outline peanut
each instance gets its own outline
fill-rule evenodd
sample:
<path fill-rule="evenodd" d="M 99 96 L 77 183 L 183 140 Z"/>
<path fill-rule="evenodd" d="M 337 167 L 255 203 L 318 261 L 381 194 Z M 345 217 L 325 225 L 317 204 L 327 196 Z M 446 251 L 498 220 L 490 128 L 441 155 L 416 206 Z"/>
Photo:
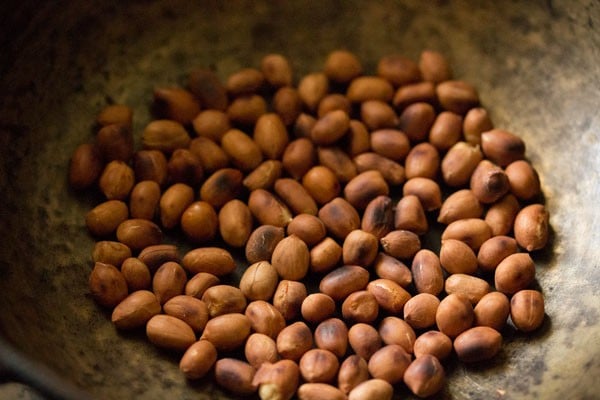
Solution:
<path fill-rule="evenodd" d="M 445 381 L 445 373 L 443 367 L 435 356 L 427 354 L 413 360 L 406 370 L 403 378 L 405 383 L 413 393 L 422 398 L 431 396 L 437 393 L 443 388 Z"/>

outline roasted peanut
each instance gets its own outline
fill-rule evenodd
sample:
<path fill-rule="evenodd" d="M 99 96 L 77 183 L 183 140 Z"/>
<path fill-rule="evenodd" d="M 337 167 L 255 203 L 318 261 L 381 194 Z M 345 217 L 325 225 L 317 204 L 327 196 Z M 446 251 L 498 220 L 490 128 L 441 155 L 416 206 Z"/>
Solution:
<path fill-rule="evenodd" d="M 481 160 L 471 175 L 470 184 L 470 188 L 479 201 L 486 204 L 494 203 L 508 192 L 509 188 L 508 178 L 502 169 L 488 160 Z"/>
<path fill-rule="evenodd" d="M 123 261 L 121 268 L 121 272 L 127 283 L 130 292 L 146 289 L 150 288 L 152 279 L 150 270 L 147 265 L 137 258 L 130 257 Z"/>
<path fill-rule="evenodd" d="M 281 331 L 281 330 L 285 328 L 286 324 L 284 317 L 273 305 L 263 300 L 257 300 L 249 303 L 245 311 L 245 316 L 249 319 L 253 331 L 266 335 L 271 338 L 275 339 Z"/>
<path fill-rule="evenodd" d="M 318 210 L 317 204 L 311 195 L 304 186 L 294 179 L 288 178 L 280 178 L 275 181 L 274 186 L 275 193 L 278 195 L 294 214 L 305 214 L 316 215 Z"/>
<path fill-rule="evenodd" d="M 542 249 L 547 243 L 549 236 L 549 214 L 543 204 L 532 204 L 519 211 L 515 218 L 514 225 L 514 233 L 517 243 L 523 248 L 530 252 L 531 251 Z"/>
<path fill-rule="evenodd" d="M 275 292 L 277 285 L 279 281 L 277 271 L 268 261 L 259 261 L 249 266 L 244 272 L 240 279 L 239 286 L 240 289 L 246 298 L 250 300 L 270 300 Z"/>
<path fill-rule="evenodd" d="M 169 261 L 179 262 L 180 260 L 179 251 L 175 245 L 163 244 L 148 246 L 141 251 L 138 255 L 138 259 L 146 265 L 150 270 L 152 272 L 156 271 L 160 266 Z"/>
<path fill-rule="evenodd" d="M 431 143 L 423 142 L 425 143 L 420 143 L 414 146 L 407 155 L 405 161 L 405 168 L 406 178 L 409 179 L 417 177 L 422 177 L 432 179 L 436 178 L 439 170 L 440 162 L 440 156 L 438 150 Z"/>
<path fill-rule="evenodd" d="M 494 236 L 486 241 L 482 244 L 477 255 L 478 266 L 484 271 L 493 272 L 501 261 L 510 255 L 518 252 L 518 248 L 516 240 L 514 238 L 507 236 Z"/>
<path fill-rule="evenodd" d="M 416 340 L 416 335 L 412 327 L 404 320 L 398 317 L 392 316 L 388 316 L 383 319 L 380 324 L 378 330 L 380 336 L 384 344 L 389 345 L 399 345 L 408 353 L 412 354 L 415 338 Z"/>
<path fill-rule="evenodd" d="M 204 339 L 210 341 L 218 351 L 229 351 L 234 350 L 242 346 L 251 332 L 251 325 L 250 321 L 245 315 L 237 313 L 231 313 L 217 316 L 208 320 L 200 339 Z"/>
<path fill-rule="evenodd" d="M 373 322 L 377 317 L 379 313 L 379 306 L 377 300 L 373 294 L 365 290 L 361 290 L 351 294 L 342 302 L 342 314 L 345 320 L 361 323 L 366 323 Z"/>
<path fill-rule="evenodd" d="M 404 85 L 398 88 L 393 97 L 392 103 L 396 109 L 400 111 L 402 110 L 411 104 L 419 102 L 423 102 L 433 104 L 435 101 L 435 85 L 431 82 L 418 82 L 416 83 Z"/>
<path fill-rule="evenodd" d="M 520 205 L 516 197 L 509 193 L 508 193 L 489 207 L 484 219 L 491 228 L 493 236 L 505 235 L 512 231 L 514 219 L 519 211 Z"/>
<path fill-rule="evenodd" d="M 126 245 L 134 251 L 138 251 L 150 246 L 160 244 L 163 236 L 162 232 L 158 226 L 151 221 L 143 219 L 137 219 L 128 219 L 120 223 L 116 230 L 116 234 L 118 241 Z"/>
<path fill-rule="evenodd" d="M 157 212 L 161 194 L 160 186 L 156 181 L 146 180 L 137 183 L 132 189 L 129 200 L 129 209 L 131 217 L 134 218 L 153 220 Z"/>
<path fill-rule="evenodd" d="M 112 323 L 119 329 L 127 330 L 137 328 L 143 326 L 155 315 L 159 314 L 161 310 L 161 306 L 153 292 L 146 290 L 140 290 L 131 293 L 118 304 L 113 310 L 111 318 Z"/>
<path fill-rule="evenodd" d="M 318 146 L 317 153 L 318 159 L 320 164 L 328 168 L 334 172 L 337 178 L 341 183 L 345 183 L 349 181 L 357 175 L 357 167 L 349 156 L 338 146 Z"/>
<path fill-rule="evenodd" d="M 429 293 L 437 296 L 443 289 L 444 283 L 444 277 L 439 258 L 435 253 L 427 249 L 422 249 L 417 252 L 413 258 L 411 269 L 414 283 L 416 288 L 419 293 Z"/>
<path fill-rule="evenodd" d="M 398 185 L 403 183 L 406 179 L 404 167 L 400 164 L 392 160 L 377 153 L 371 152 L 364 152 L 354 157 L 353 161 L 356 167 L 358 173 L 362 173 L 373 170 L 379 172 L 387 183 L 391 185 Z"/>
<path fill-rule="evenodd" d="M 290 62 L 284 55 L 272 53 L 264 56 L 261 61 L 260 65 L 260 69 L 263 74 L 265 79 L 268 84 L 274 87 L 290 86 L 292 84 L 293 76 L 293 70 Z"/>
<path fill-rule="evenodd" d="M 421 243 L 419 237 L 415 233 L 405 230 L 393 230 L 387 234 L 387 235 L 380 239 L 380 243 L 385 253 L 391 256 L 401 259 L 411 259 L 421 248 Z"/>
<path fill-rule="evenodd" d="M 205 272 L 199 272 L 195 274 L 190 278 L 186 284 L 185 290 L 185 294 L 191 296 L 201 299 L 204 293 L 209 287 L 214 286 L 220 283 L 220 281 L 218 277 L 212 274 Z"/>
<path fill-rule="evenodd" d="M 334 240 L 330 237 L 326 237 L 320 242 L 315 245 L 310 251 L 310 271 L 318 273 L 325 273 L 331 271 L 338 263 L 342 256 L 342 247 Z"/>
<path fill-rule="evenodd" d="M 194 191 L 192 187 L 183 183 L 176 183 L 165 190 L 160 199 L 159 204 L 160 219 L 162 227 L 166 229 L 173 229 L 178 225 L 184 212 L 194 200 Z"/>
<path fill-rule="evenodd" d="M 198 156 L 205 172 L 211 174 L 218 170 L 229 166 L 229 158 L 225 151 L 213 140 L 202 136 L 193 139 L 190 143 L 189 150 L 193 153 Z"/>
<path fill-rule="evenodd" d="M 225 243 L 233 247 L 244 247 L 252 231 L 253 225 L 253 220 L 251 212 L 248 206 L 240 200 L 234 199 L 223 205 L 218 215 L 218 226 L 221 237 Z"/>
<path fill-rule="evenodd" d="M 412 83 L 421 80 L 421 74 L 418 65 L 412 59 L 396 54 L 393 54 L 382 57 L 377 64 L 377 74 L 390 82 L 396 87 Z"/>
<path fill-rule="evenodd" d="M 488 326 L 500 332 L 505 325 L 510 312 L 510 304 L 507 296 L 500 292 L 495 291 L 487 294 L 482 297 L 474 308 L 474 314 L 475 316 L 474 325 L 479 326 Z"/>
<path fill-rule="evenodd" d="M 324 239 L 327 233 L 326 228 L 322 221 L 314 215 L 304 213 L 304 214 L 301 213 L 294 217 L 287 227 L 287 231 L 288 235 L 295 235 L 305 242 L 308 246 L 312 246 Z"/>
<path fill-rule="evenodd" d="M 260 398 L 266 400 L 276 399 L 289 400 L 293 397 L 297 390 L 299 385 L 300 377 L 299 367 L 294 361 L 288 360 L 281 360 L 274 363 L 265 363 L 259 368 L 252 383 L 259 385 L 258 393 Z"/>
<path fill-rule="evenodd" d="M 487 110 L 481 107 L 476 107 L 469 110 L 466 114 L 463 121 L 463 132 L 465 141 L 474 145 L 481 145 L 481 137 L 482 133 L 493 129 L 493 124 L 487 111 Z"/>
<path fill-rule="evenodd" d="M 216 171 L 206 179 L 200 188 L 200 200 L 207 202 L 215 208 L 219 208 L 229 201 L 237 198 L 242 188 L 243 175 L 241 171 L 231 168 L 224 168 Z"/>
<path fill-rule="evenodd" d="M 226 113 L 220 110 L 212 109 L 202 110 L 192 121 L 193 129 L 198 136 L 205 137 L 215 142 L 220 143 L 222 137 L 227 131 L 231 129 L 231 125 L 228 117 Z"/>
<path fill-rule="evenodd" d="M 310 168 L 302 178 L 302 184 L 313 199 L 320 205 L 322 205 L 330 201 L 339 195 L 341 188 L 340 184 L 334 172 L 327 167 L 318 165 Z"/>
<path fill-rule="evenodd" d="M 183 293 L 187 280 L 186 272 L 178 263 L 170 261 L 159 267 L 153 277 L 152 284 L 152 289 L 161 305 L 165 304 L 170 299 Z"/>
<path fill-rule="evenodd" d="M 376 379 L 382 379 L 391 384 L 395 384 L 402 381 L 402 378 L 411 361 L 411 357 L 409 353 L 405 351 L 403 347 L 395 344 L 391 344 L 383 347 L 374 353 L 368 361 L 368 369 L 371 376 Z"/>
<path fill-rule="evenodd" d="M 378 100 L 369 100 L 362 103 L 360 110 L 361 119 L 369 130 L 390 129 L 395 128 L 398 124 L 398 117 L 394 109 L 386 102 Z"/>
<path fill-rule="evenodd" d="M 350 357 L 359 357 L 366 361 L 368 361 L 372 355 L 382 347 L 382 340 L 377 330 L 370 324 L 360 322 L 351 326 L 348 332 L 348 340 L 352 349 L 356 355 Z M 360 367 L 362 363 L 357 360 L 352 360 L 351 363 L 355 366 L 356 372 L 360 373 L 362 369 Z M 342 371 L 340 368 L 340 381 Z M 364 363 L 364 367 L 366 367 L 366 363 Z"/>
<path fill-rule="evenodd" d="M 472 327 L 474 319 L 474 314 L 473 307 L 468 299 L 458 294 L 449 294 L 448 296 L 441 300 L 436 313 L 436 323 L 439 330 L 451 338 L 454 338 L 463 332 Z"/>
<path fill-rule="evenodd" d="M 297 393 L 300 400 L 345 400 L 346 396 L 341 390 L 334 386 L 329 384 L 323 383 L 304 383 L 299 386 Z"/>
<path fill-rule="evenodd" d="M 274 339 L 262 333 L 252 333 L 247 340 L 245 346 L 244 354 L 250 365 L 257 369 L 264 363 L 276 363 L 279 359 L 279 355 L 277 352 L 276 343 Z"/>
<path fill-rule="evenodd" d="M 100 126 L 104 126 L 112 124 L 122 124 L 127 126 L 131 126 L 132 122 L 133 114 L 133 110 L 129 106 L 122 104 L 111 104 L 103 108 L 99 113 L 96 118 L 96 123 Z"/>
<path fill-rule="evenodd" d="M 472 175 L 478 165 L 483 159 L 483 155 L 478 145 L 474 145 L 464 142 L 459 142 L 450 148 L 442 160 L 440 165 L 443 178 L 446 184 L 453 187 L 459 187 L 469 183 Z"/>
<path fill-rule="evenodd" d="M 307 138 L 301 137 L 290 142 L 285 149 L 282 156 L 282 165 L 286 172 L 294 179 L 298 179 L 305 175 L 316 163 L 317 155 L 315 147 L 311 140 Z"/>
<path fill-rule="evenodd" d="M 405 107 L 399 117 L 399 129 L 404 132 L 411 141 L 412 142 L 420 142 L 426 139 L 436 116 L 434 108 L 431 104 L 423 102 L 416 102 Z"/>
<path fill-rule="evenodd" d="M 506 166 L 505 171 L 508 178 L 511 193 L 521 200 L 531 200 L 540 194 L 541 190 L 539 175 L 530 163 L 524 160 L 517 160 Z"/>
<path fill-rule="evenodd" d="M 503 293 L 510 295 L 527 288 L 535 280 L 535 265 L 532 259 L 528 253 L 516 253 L 508 256 L 501 261 L 496 267 L 494 277 L 494 283 L 497 290 Z"/>
<path fill-rule="evenodd" d="M 119 268 L 125 260 L 131 256 L 131 250 L 125 245 L 121 243 L 113 241 L 99 241 L 94 246 L 92 253 L 92 258 L 94 262 L 100 262 L 112 265 Z"/>
<path fill-rule="evenodd" d="M 306 138 L 310 139 L 312 129 L 318 120 L 311 114 L 306 113 L 302 112 L 297 117 L 292 128 L 295 137 L 300 138 Z"/>
<path fill-rule="evenodd" d="M 243 95 L 235 98 L 231 103 L 227 109 L 227 115 L 232 122 L 242 125 L 250 126 L 256 123 L 259 117 L 267 112 L 267 106 L 266 101 L 262 96 L 255 94 L 250 94 L 248 95 Z"/>
<path fill-rule="evenodd" d="M 435 330 L 430 330 L 419 335 L 415 340 L 413 348 L 415 357 L 417 358 L 427 354 L 433 355 L 440 360 L 447 358 L 451 353 L 453 348 L 451 339 L 443 333 Z"/>
<path fill-rule="evenodd" d="M 348 131 L 343 141 L 343 147 L 351 158 L 357 155 L 370 149 L 370 135 L 365 125 L 359 120 L 351 119 Z"/>
<path fill-rule="evenodd" d="M 412 232 L 418 235 L 422 235 L 426 233 L 429 226 L 422 203 L 418 197 L 414 195 L 406 195 L 399 200 L 394 210 L 394 228 L 397 230 L 403 230 Z"/>
<path fill-rule="evenodd" d="M 300 280 L 305 277 L 308 271 L 310 255 L 307 245 L 297 236 L 292 235 L 284 238 L 276 245 L 271 258 L 271 263 L 279 275 L 281 279 L 290 280 Z"/>
<path fill-rule="evenodd" d="M 377 255 L 379 246 L 379 242 L 376 236 L 372 234 L 359 229 L 357 229 L 349 233 L 344 240 L 342 250 L 342 258 L 344 264 L 352 265 L 369 266 L 374 260 Z"/>
<path fill-rule="evenodd" d="M 240 395 L 249 395 L 255 393 L 257 390 L 257 385 L 253 381 L 256 371 L 254 367 L 248 363 L 234 358 L 222 358 L 216 361 L 214 371 L 215 380 L 217 384 L 233 393 Z"/>
<path fill-rule="evenodd" d="M 347 357 L 341 364 L 339 369 L 337 382 L 339 388 L 343 393 L 347 394 L 354 388 L 361 383 L 369 379 L 368 365 L 364 358 L 355 354 Z M 372 328 L 368 325 L 365 326 Z"/>
<path fill-rule="evenodd" d="M 254 128 L 253 135 L 253 139 L 256 144 L 261 150 L 265 157 L 269 159 L 280 159 L 289 141 L 287 130 L 281 118 L 275 113 L 268 113 L 259 117 Z"/>
<path fill-rule="evenodd" d="M 418 66 L 423 80 L 435 83 L 440 83 L 448 80 L 452 78 L 452 73 L 451 68 L 447 59 L 443 54 L 433 50 L 423 50 L 420 55 L 418 62 Z"/>
<path fill-rule="evenodd" d="M 317 120 L 310 133 L 310 137 L 315 144 L 320 145 L 332 145 L 345 135 L 349 127 L 350 119 L 348 114 L 342 110 L 333 110 Z"/>
<path fill-rule="evenodd" d="M 342 94 L 338 93 L 331 93 L 322 98 L 318 105 L 317 112 L 317 117 L 320 118 L 326 114 L 331 111 L 337 110 L 341 110 L 349 114 L 352 112 L 352 105 L 350 101 L 347 97 Z"/>
<path fill-rule="evenodd" d="M 445 373 L 443 367 L 435 356 L 427 354 L 413 360 L 405 371 L 403 379 L 405 383 L 413 393 L 419 397 L 423 398 L 431 396 L 439 392 L 443 388 L 445 381 Z"/>
<path fill-rule="evenodd" d="M 263 85 L 265 80 L 263 73 L 259 70 L 254 68 L 242 68 L 229 76 L 225 83 L 226 90 L 234 97 L 247 94 L 252 94 L 258 92 Z"/>
<path fill-rule="evenodd" d="M 389 193 L 389 187 L 382 174 L 376 170 L 371 170 L 362 172 L 345 185 L 343 192 L 346 199 L 358 210 L 364 210 L 371 200 L 381 195 L 387 196 Z"/>
<path fill-rule="evenodd" d="M 221 315 L 233 313 L 243 313 L 247 305 L 247 300 L 242 291 L 237 287 L 224 284 L 217 284 L 206 289 L 201 299 L 206 305 L 211 318 Z"/>
<path fill-rule="evenodd" d="M 332 200 L 321 207 L 318 212 L 318 216 L 325 225 L 329 233 L 337 239 L 343 239 L 352 231 L 360 227 L 360 218 L 358 212 L 345 198 L 337 197 Z"/>
<path fill-rule="evenodd" d="M 511 320 L 515 327 L 521 331 L 526 332 L 530 332 L 539 328 L 543 323 L 545 314 L 544 297 L 538 290 L 522 290 L 515 293 L 512 297 L 510 303 L 510 312 Z"/>
<path fill-rule="evenodd" d="M 481 138 L 481 145 L 484 155 L 494 163 L 501 167 L 505 167 L 514 161 L 523 159 L 525 152 L 525 144 L 521 138 L 507 131 L 499 129 L 494 129 L 482 133 Z"/>
<path fill-rule="evenodd" d="M 287 326 L 281 330 L 276 339 L 277 348 L 278 352 L 282 358 L 294 361 L 298 361 L 306 352 L 312 348 L 313 344 L 313 337 L 310 329 L 303 321 L 298 321 Z"/>
<path fill-rule="evenodd" d="M 161 187 L 167 183 L 168 175 L 168 161 L 164 153 L 158 150 L 138 150 L 133 157 L 133 166 L 135 177 L 138 182 L 143 181 L 156 181 Z"/>
<path fill-rule="evenodd" d="M 339 361 L 335 354 L 328 350 L 322 349 L 311 349 L 302 355 L 299 361 L 300 374 L 305 381 L 312 383 L 325 383 L 333 380 L 333 379 L 337 374 L 339 367 Z"/>
<path fill-rule="evenodd" d="M 475 196 L 471 190 L 467 189 L 463 189 L 455 192 L 448 196 L 442 204 L 439 213 L 437 221 L 447 225 L 457 220 L 469 218 L 481 218 L 483 214 L 483 206 Z"/>
<path fill-rule="evenodd" d="M 307 296 L 307 290 L 305 285 L 301 282 L 286 280 L 281 280 L 273 297 L 273 304 L 281 313 L 286 321 L 292 320 L 301 315 L 301 307 L 302 303 Z"/>
<path fill-rule="evenodd" d="M 474 274 L 476 271 L 478 266 L 476 254 L 465 242 L 454 239 L 443 239 L 440 251 L 440 262 L 443 268 L 450 274 Z"/>
<path fill-rule="evenodd" d="M 104 163 L 99 148 L 94 144 L 86 143 L 78 146 L 75 150 L 70 160 L 68 180 L 71 187 L 80 190 L 86 189 L 92 186 L 99 179 L 104 167 Z"/>
<path fill-rule="evenodd" d="M 205 376 L 213 366 L 217 360 L 217 351 L 213 344 L 207 340 L 199 340 L 191 345 L 186 351 L 180 361 L 179 367 L 187 379 L 199 379 Z"/>
<path fill-rule="evenodd" d="M 337 301 L 343 300 L 350 294 L 359 290 L 363 290 L 367 285 L 369 281 L 369 273 L 365 268 L 358 266 L 343 266 L 335 269 L 326 275 L 321 281 L 319 285 L 319 290 L 323 293 L 328 295 Z"/>
<path fill-rule="evenodd" d="M 175 149 L 187 147 L 191 139 L 183 125 L 176 121 L 165 119 L 160 119 L 150 122 L 144 129 L 142 135 L 142 142 L 144 149 L 153 150 L 159 150 L 168 154 L 172 153 Z"/>
<path fill-rule="evenodd" d="M 279 227 L 285 227 L 292 219 L 292 214 L 286 205 L 277 197 L 267 190 L 261 189 L 256 189 L 250 193 L 248 200 L 248 206 L 252 214 L 261 225 L 271 225 Z"/>
<path fill-rule="evenodd" d="M 367 284 L 367 291 L 374 295 L 380 308 L 391 313 L 399 313 L 403 310 L 404 305 L 411 297 L 410 293 L 395 282 L 388 279 L 384 279 L 380 278 L 372 281 Z"/>
<path fill-rule="evenodd" d="M 445 151 L 449 149 L 461 139 L 462 135 L 463 117 L 450 111 L 442 111 L 436 118 L 429 133 L 429 142 L 439 150 L 441 151 Z"/>
<path fill-rule="evenodd" d="M 441 237 L 442 241 L 449 239 L 455 239 L 464 242 L 476 252 L 482 244 L 492 236 L 491 228 L 489 226 L 484 220 L 477 218 L 465 218 L 453 222 L 448 225 L 443 232 Z"/>
<path fill-rule="evenodd" d="M 196 342 L 196 337 L 191 327 L 183 321 L 175 317 L 162 314 L 158 314 L 149 319 L 146 325 L 146 333 L 150 342 L 159 347 L 180 352 L 185 352 L 192 344 Z"/>
<path fill-rule="evenodd" d="M 445 285 L 445 291 L 449 294 L 455 293 L 465 297 L 475 306 L 485 295 L 489 293 L 491 289 L 489 284 L 483 279 L 470 275 L 459 273 L 450 275 L 446 280 Z"/>
<path fill-rule="evenodd" d="M 382 252 L 380 252 L 377 256 L 374 262 L 374 271 L 378 277 L 391 280 L 406 288 L 412 281 L 411 270 L 406 265 L 396 258 L 388 255 Z"/>
<path fill-rule="evenodd" d="M 436 93 L 441 106 L 446 110 L 463 115 L 470 109 L 479 105 L 479 97 L 475 88 L 470 84 L 464 81 L 456 80 L 449 80 L 442 82 L 436 86 Z"/>
<path fill-rule="evenodd" d="M 345 323 L 340 318 L 329 318 L 318 324 L 314 332 L 314 341 L 317 348 L 331 351 L 336 357 L 342 357 L 346 352 L 348 345 L 348 329 Z"/>
<path fill-rule="evenodd" d="M 276 181 L 282 176 L 283 168 L 281 161 L 275 160 L 266 160 L 259 165 L 245 177 L 242 183 L 250 192 L 257 189 L 271 189 Z"/>
<path fill-rule="evenodd" d="M 379 100 L 387 102 L 392 99 L 394 92 L 393 86 L 386 80 L 380 77 L 372 76 L 360 76 L 352 80 L 347 88 L 346 95 L 353 103 L 361 103 L 370 100 Z"/>
<path fill-rule="evenodd" d="M 251 171 L 257 167 L 263 160 L 261 149 L 255 141 L 250 136 L 238 129 L 231 129 L 222 136 L 221 145 L 226 154 L 229 156 L 234 166 L 245 172 Z"/>
<path fill-rule="evenodd" d="M 125 200 L 129 195 L 135 183 L 134 170 L 127 164 L 123 161 L 117 160 L 113 160 L 105 166 L 100 176 L 98 185 L 107 200 Z"/>
<path fill-rule="evenodd" d="M 425 211 L 431 211 L 439 209 L 442 203 L 441 198 L 441 190 L 437 182 L 431 179 L 420 177 L 417 177 L 407 180 L 403 187 L 403 196 L 414 195 L 418 197 Z"/>
<path fill-rule="evenodd" d="M 460 361 L 467 362 L 474 362 L 486 360 L 494 357 L 500 350 L 502 342 L 502 335 L 496 330 L 486 326 L 478 326 L 469 329 L 463 332 L 454 339 L 454 349 Z"/>
<path fill-rule="evenodd" d="M 361 74 L 363 69 L 360 61 L 356 55 L 347 50 L 335 50 L 328 54 L 324 64 L 324 73 L 329 79 L 337 83 L 347 83 Z"/>
<path fill-rule="evenodd" d="M 273 251 L 278 243 L 285 237 L 285 232 L 284 228 L 271 225 L 261 225 L 251 233 L 246 243 L 245 252 L 246 259 L 250 263 L 255 263 L 261 261 L 270 261 L 272 256 Z"/>
<path fill-rule="evenodd" d="M 227 250 L 215 247 L 204 247 L 190 250 L 182 257 L 182 264 L 185 269 L 191 273 L 194 274 L 201 272 L 207 272 L 217 276 L 222 276 L 230 273 L 234 271 L 236 266 L 232 256 Z"/>
<path fill-rule="evenodd" d="M 209 316 L 208 309 L 205 302 L 195 297 L 187 295 L 178 295 L 168 300 L 163 306 L 164 313 L 178 318 L 185 322 L 197 333 L 203 330 L 208 320 Z"/>
<path fill-rule="evenodd" d="M 403 310 L 403 315 L 404 319 L 413 329 L 421 329 L 430 327 L 435 324 L 435 317 L 440 301 L 436 296 L 428 293 L 420 293 L 409 299 L 405 304 Z"/>
<path fill-rule="evenodd" d="M 98 132 L 96 138 L 97 145 L 105 161 L 119 160 L 127 162 L 132 158 L 134 151 L 133 137 L 130 126 L 121 124 L 110 124 L 102 127 Z"/>
<path fill-rule="evenodd" d="M 171 87 L 158 87 L 153 90 L 153 110 L 159 117 L 164 118 L 178 122 L 184 125 L 189 125 L 196 116 L 200 113 L 201 107 L 197 99 L 192 93 L 185 89 L 173 86 Z"/>
<path fill-rule="evenodd" d="M 378 129 L 370 133 L 370 146 L 372 151 L 382 156 L 398 162 L 404 160 L 409 153 L 410 149 L 410 143 L 408 137 L 402 131 L 395 129 Z"/>
<path fill-rule="evenodd" d="M 297 90 L 300 98 L 302 102 L 308 110 L 314 111 L 323 97 L 329 92 L 329 81 L 326 75 L 320 71 L 303 76 L 298 83 Z"/>
<path fill-rule="evenodd" d="M 186 208 L 181 216 L 180 225 L 182 230 L 188 239 L 197 243 L 207 242 L 211 240 L 216 236 L 218 225 L 218 216 L 213 206 L 209 203 L 205 201 L 197 201 L 192 203 Z"/>
<path fill-rule="evenodd" d="M 168 181 L 172 183 L 184 183 L 193 186 L 199 185 L 203 181 L 204 175 L 204 170 L 201 163 L 201 159 L 194 153 L 187 149 L 176 149 L 172 154 L 168 161 L 167 167 L 168 175 Z"/>
<path fill-rule="evenodd" d="M 383 379 L 369 379 L 360 383 L 349 392 L 348 396 L 348 400 L 392 400 L 394 388 L 390 383 Z"/>
<path fill-rule="evenodd" d="M 311 323 L 319 323 L 332 316 L 336 309 L 335 301 L 329 296 L 323 293 L 314 293 L 307 296 L 303 301 L 301 307 L 301 314 L 303 319 Z"/>
<path fill-rule="evenodd" d="M 214 109 L 222 111 L 226 109 L 228 102 L 226 90 L 216 73 L 209 69 L 194 69 L 189 73 L 187 85 L 189 89 L 200 101 L 207 109 Z"/>
<path fill-rule="evenodd" d="M 394 217 L 394 211 L 392 199 L 388 196 L 384 196 L 383 195 L 375 198 L 368 203 L 364 211 L 361 223 L 361 229 L 373 235 L 378 239 L 382 238 L 393 229 Z"/>

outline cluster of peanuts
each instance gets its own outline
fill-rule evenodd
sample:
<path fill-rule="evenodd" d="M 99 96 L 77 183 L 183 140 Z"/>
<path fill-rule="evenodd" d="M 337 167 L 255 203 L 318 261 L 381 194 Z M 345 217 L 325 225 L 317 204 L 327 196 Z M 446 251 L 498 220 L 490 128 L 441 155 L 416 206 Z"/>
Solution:
<path fill-rule="evenodd" d="M 92 253 L 94 265 L 89 282 L 91 294 L 98 304 L 112 310 L 112 322 L 118 330 L 144 329 L 152 344 L 181 354 L 180 369 L 191 380 L 211 374 L 219 385 L 237 396 L 258 393 L 261 399 L 391 399 L 395 385 L 404 385 L 418 397 L 428 397 L 442 390 L 446 381 L 442 362 L 452 356 L 466 363 L 489 360 L 501 350 L 503 329 L 531 332 L 541 326 L 545 316 L 543 295 L 534 289 L 536 268 L 529 253 L 544 247 L 548 239 L 548 213 L 542 203 L 539 175 L 525 157 L 525 144 L 516 134 L 494 127 L 473 85 L 453 78 L 447 59 L 437 51 L 423 50 L 417 62 L 397 54 L 380 58 L 375 75 L 366 75 L 356 54 L 338 49 L 327 56 L 322 70 L 303 76 L 295 86 L 291 61 L 279 54 L 265 55 L 257 68 L 242 68 L 222 82 L 211 69 L 192 70 L 185 85 L 154 89 L 153 120 L 141 131 L 141 149 L 135 149 L 131 107 L 119 104 L 106 106 L 98 115 L 95 139 L 78 147 L 70 161 L 69 180 L 73 189 L 98 189 L 104 200 L 86 215 L 86 226 L 97 241 Z M 443 228 L 439 253 L 421 246 L 432 225 Z M 167 235 L 177 233 L 192 247 L 181 254 L 182 245 L 166 244 Z M 242 270 L 238 284 L 225 284 L 236 271 Z M 233 254 L 245 252 L 246 261 L 239 267 Z"/>

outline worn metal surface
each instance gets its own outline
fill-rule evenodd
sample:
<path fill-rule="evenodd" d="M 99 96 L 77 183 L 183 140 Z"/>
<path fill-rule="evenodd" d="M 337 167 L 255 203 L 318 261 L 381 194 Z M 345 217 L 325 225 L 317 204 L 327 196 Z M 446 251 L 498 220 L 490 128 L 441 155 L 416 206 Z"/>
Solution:
<path fill-rule="evenodd" d="M 35 382 L 38 362 L 98 398 L 201 399 L 229 397 L 206 380 L 188 384 L 177 369 L 177 358 L 149 345 L 141 334 L 118 334 L 110 323 L 108 314 L 100 310 L 86 294 L 93 240 L 87 235 L 82 216 L 98 198 L 74 194 L 66 185 L 66 167 L 72 150 L 90 137 L 94 115 L 110 101 L 134 106 L 136 132 L 149 120 L 148 106 L 153 86 L 181 82 L 190 69 L 197 66 L 212 66 L 223 78 L 240 67 L 255 65 L 267 52 L 280 52 L 292 59 L 297 76 L 320 69 L 327 53 L 342 46 L 359 54 L 370 72 L 380 56 L 397 52 L 415 59 L 423 48 L 439 49 L 450 58 L 456 76 L 475 84 L 496 125 L 518 133 L 527 143 L 527 155 L 540 173 L 553 232 L 548 250 L 535 255 L 539 284 L 546 297 L 547 319 L 542 329 L 530 336 L 507 330 L 502 353 L 491 363 L 468 366 L 449 365 L 449 382 L 441 399 L 597 399 L 600 371 L 600 215 L 597 211 L 600 176 L 600 3 L 594 0 L 514 2 L 438 1 L 427 6 L 415 1 L 231 2 L 74 2 L 69 6 L 50 3 L 32 7 L 26 3 L 0 6 L 7 21 L 1 38 L 0 83 L 0 238 L 0 329 L 4 338 L 33 365 L 19 375 Z M 39 398 L 36 394 L 13 384 L 0 386 L 0 397 Z"/>

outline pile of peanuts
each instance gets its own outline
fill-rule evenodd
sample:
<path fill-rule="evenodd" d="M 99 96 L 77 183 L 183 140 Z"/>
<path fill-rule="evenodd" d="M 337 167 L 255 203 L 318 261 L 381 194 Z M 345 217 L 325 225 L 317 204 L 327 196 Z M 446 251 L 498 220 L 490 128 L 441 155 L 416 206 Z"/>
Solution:
<path fill-rule="evenodd" d="M 211 69 L 191 70 L 184 85 L 155 88 L 153 95 L 153 120 L 144 127 L 136 147 L 130 106 L 111 104 L 98 113 L 95 139 L 76 148 L 70 162 L 69 177 L 71 188 L 97 190 L 103 200 L 84 217 L 88 230 L 97 240 L 92 255 L 94 264 L 89 281 L 90 293 L 99 305 L 112 310 L 112 322 L 118 330 L 144 329 L 151 344 L 181 354 L 180 369 L 190 381 L 211 375 L 218 384 L 235 395 L 257 394 L 262 399 L 390 399 L 403 384 L 418 397 L 428 397 L 442 390 L 446 381 L 442 362 L 452 356 L 465 363 L 487 361 L 500 351 L 504 329 L 530 332 L 540 327 L 545 317 L 543 295 L 534 288 L 536 269 L 530 253 L 546 246 L 549 214 L 542 203 L 539 175 L 525 157 L 525 143 L 515 134 L 495 127 L 471 84 L 454 79 L 447 59 L 437 51 L 423 50 L 417 62 L 397 54 L 379 59 L 375 74 L 366 75 L 358 56 L 344 49 L 328 53 L 322 70 L 301 77 L 296 85 L 290 60 L 279 54 L 265 54 L 258 67 L 240 69 L 222 82 Z M 442 230 L 439 253 L 422 247 L 423 239 L 436 227 Z M 246 256 L 242 266 L 236 266 L 237 252 Z M 181 245 L 166 243 L 175 236 Z M 229 284 L 238 270 L 239 282 Z"/>

